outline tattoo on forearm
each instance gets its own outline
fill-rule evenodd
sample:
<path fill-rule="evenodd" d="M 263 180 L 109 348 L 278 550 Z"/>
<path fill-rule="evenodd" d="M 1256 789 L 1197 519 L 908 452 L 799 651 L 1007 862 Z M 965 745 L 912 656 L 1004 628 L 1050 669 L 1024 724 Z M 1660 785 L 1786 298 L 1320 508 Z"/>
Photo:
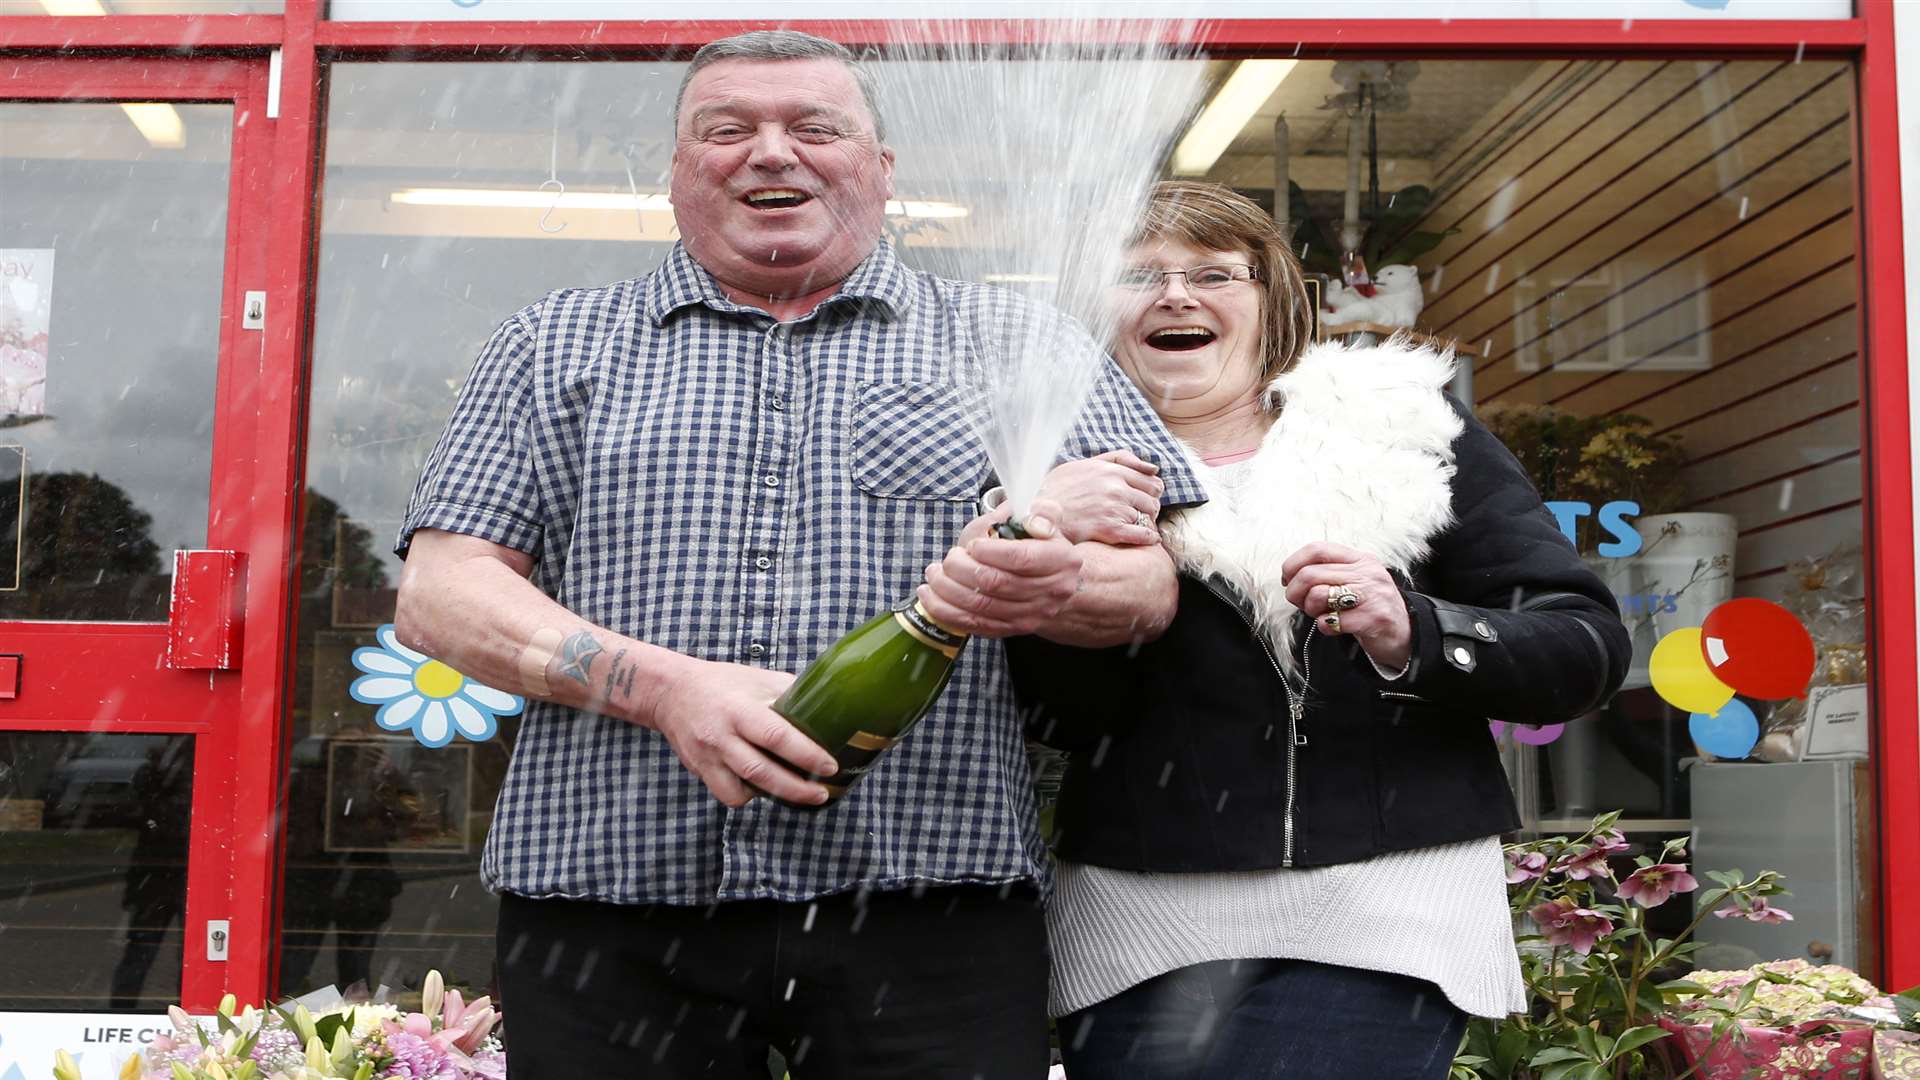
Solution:
<path fill-rule="evenodd" d="M 559 652 L 560 674 L 574 679 L 584 685 L 590 685 L 589 672 L 593 659 L 605 650 L 590 633 L 582 631 L 569 636 L 563 641 Z"/>
<path fill-rule="evenodd" d="M 615 652 L 609 664 L 602 695 L 603 700 L 612 701 L 613 692 L 620 672 L 620 663 L 627 650 L 622 648 Z"/>

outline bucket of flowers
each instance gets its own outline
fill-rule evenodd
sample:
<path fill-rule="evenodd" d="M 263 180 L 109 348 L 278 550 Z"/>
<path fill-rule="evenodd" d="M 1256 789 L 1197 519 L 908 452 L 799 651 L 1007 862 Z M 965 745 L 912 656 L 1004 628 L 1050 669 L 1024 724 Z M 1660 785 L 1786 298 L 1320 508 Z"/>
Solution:
<path fill-rule="evenodd" d="M 1742 970 L 1693 972 L 1685 981 L 1696 986 L 1661 1019 L 1685 1065 L 1704 1076 L 1804 1077 L 1819 1080 L 1920 1080 L 1920 1027 L 1915 1027 L 1920 1005 L 1912 996 L 1890 996 L 1848 968 L 1791 959 L 1758 964 Z"/>
<path fill-rule="evenodd" d="M 225 996 L 213 1018 L 198 1021 L 176 1005 L 168 1010 L 174 1030 L 153 1040 L 143 1052 L 127 1059 L 118 1080 L 496 1080 L 505 1080 L 506 1062 L 500 1039 L 500 1016 L 486 996 L 467 1002 L 457 989 L 447 989 L 437 970 L 426 977 L 419 1011 L 409 1012 L 389 1003 L 340 1000 L 316 1013 L 299 1003 L 237 1012 L 234 996 Z M 64 1050 L 56 1056 L 55 1080 L 80 1080 L 80 1069 Z"/>

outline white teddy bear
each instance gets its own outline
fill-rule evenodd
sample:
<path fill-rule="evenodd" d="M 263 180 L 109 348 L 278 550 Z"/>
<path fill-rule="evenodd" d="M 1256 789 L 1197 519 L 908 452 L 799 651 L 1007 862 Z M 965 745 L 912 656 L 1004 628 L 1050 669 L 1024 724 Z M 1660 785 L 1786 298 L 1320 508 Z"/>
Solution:
<path fill-rule="evenodd" d="M 1402 264 L 1385 266 L 1374 276 L 1375 295 L 1368 297 L 1337 282 L 1331 283 L 1323 305 L 1332 311 L 1322 316 L 1322 326 L 1331 327 L 1354 323 L 1369 322 L 1394 327 L 1413 328 L 1424 305 L 1424 293 L 1415 267 Z"/>

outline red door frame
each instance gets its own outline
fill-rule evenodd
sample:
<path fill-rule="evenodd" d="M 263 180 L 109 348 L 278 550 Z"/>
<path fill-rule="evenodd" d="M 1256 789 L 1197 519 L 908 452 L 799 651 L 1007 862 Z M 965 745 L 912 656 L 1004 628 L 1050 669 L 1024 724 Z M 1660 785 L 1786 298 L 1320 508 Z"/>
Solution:
<path fill-rule="evenodd" d="M 168 644 L 168 624 L 0 623 L 0 630 L 30 654 L 20 700 L 0 705 L 0 730 L 191 734 L 195 737 L 182 996 L 193 1002 L 216 1001 L 230 981 L 229 965 L 261 945 L 236 934 L 225 963 L 206 960 L 207 923 L 216 918 L 246 924 L 234 910 L 240 792 L 250 785 L 272 785 L 273 771 L 246 759 L 239 723 L 251 687 L 246 672 L 172 670 L 162 661 Z M 230 403 L 253 397 L 260 365 L 245 354 L 258 338 L 237 326 L 243 291 L 266 272 L 266 249 L 256 238 L 266 212 L 256 178 L 273 152 L 266 130 L 267 64 L 260 60 L 160 58 L 121 59 L 34 57 L 0 61 L 7 73 L 4 96 L 13 101 L 163 101 L 175 103 L 232 103 L 226 247 L 223 269 L 207 547 L 256 553 L 250 620 L 261 624 L 255 640 L 273 641 L 270 622 L 279 608 L 271 581 L 284 554 L 254 545 L 244 530 L 254 505 L 260 425 L 251 413 Z M 97 674 L 105 658 L 120 661 L 112 684 L 102 685 Z"/>
<path fill-rule="evenodd" d="M 1898 988 L 1920 982 L 1920 871 L 1920 635 L 1916 634 L 1913 497 L 1892 5 L 1889 0 L 1859 0 L 1857 18 L 1829 21 L 1615 20 L 1210 20 L 1197 25 L 1197 38 L 1210 55 L 1391 56 L 1443 58 L 1819 56 L 1857 63 L 1861 336 L 1870 357 L 1863 374 L 1863 440 L 1867 450 L 1866 546 L 1873 585 L 1873 697 L 1877 736 L 1880 910 L 1883 982 Z M 303 390 L 310 309 L 324 67 L 333 60 L 459 60 L 552 57 L 611 59 L 681 58 L 715 37 L 777 24 L 756 22 L 581 22 L 565 21 L 339 23 L 322 20 L 322 0 L 286 0 L 285 16 L 27 17 L 0 21 L 0 56 L 11 50 L 282 50 L 283 74 L 272 169 L 261 181 L 282 195 L 267 228 L 267 271 L 273 320 L 263 356 L 275 393 L 256 433 L 260 447 L 286 447 L 284 470 L 267 461 L 257 472 L 256 492 L 265 502 L 250 550 L 289 553 L 274 574 L 255 570 L 253 588 L 272 587 L 283 627 L 290 624 L 291 554 L 299 537 L 294 496 L 302 483 Z M 250 770 L 236 793 L 235 820 L 242 823 L 233 862 L 235 911 L 259 919 L 248 931 L 260 954 L 227 969 L 231 989 L 255 1000 L 269 987 L 265 942 L 272 928 L 278 771 Z M 255 633 L 247 640 L 244 729 L 250 746 L 280 746 L 289 649 L 275 635 Z M 802 21 L 781 24 L 856 44 L 884 44 L 897 29 L 887 21 Z M 1015 42 L 1032 33 L 1031 22 L 994 21 L 975 23 L 968 33 Z"/>

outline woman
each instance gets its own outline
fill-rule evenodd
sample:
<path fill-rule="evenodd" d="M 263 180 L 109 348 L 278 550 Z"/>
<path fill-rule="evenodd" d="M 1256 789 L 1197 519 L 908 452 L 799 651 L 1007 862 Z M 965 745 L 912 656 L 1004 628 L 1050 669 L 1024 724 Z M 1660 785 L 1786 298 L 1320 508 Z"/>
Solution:
<path fill-rule="evenodd" d="M 1396 340 L 1372 348 L 1310 343 L 1310 300 L 1284 239 L 1258 205 L 1213 184 L 1159 184 L 1111 300 L 1121 306 L 1114 357 L 1205 468 L 1211 501 L 1163 520 L 1160 532 L 1180 571 L 1179 614 L 1162 638 L 1135 648 L 1084 652 L 1029 638 L 1010 643 L 1017 689 L 1034 712 L 1034 735 L 1072 754 L 1056 812 L 1057 889 L 1050 908 L 1054 1006 L 1069 1077 L 1444 1077 L 1469 1014 L 1495 1017 L 1526 1008 L 1505 894 L 1499 835 L 1519 822 L 1487 720 L 1557 723 L 1597 708 L 1623 680 L 1631 649 L 1612 597 L 1574 553 L 1511 454 L 1446 393 L 1452 358 Z M 1069 537 L 1115 539 L 1146 522 L 1152 495 L 1127 454 L 1057 468 L 1045 494 L 1063 504 Z"/>

